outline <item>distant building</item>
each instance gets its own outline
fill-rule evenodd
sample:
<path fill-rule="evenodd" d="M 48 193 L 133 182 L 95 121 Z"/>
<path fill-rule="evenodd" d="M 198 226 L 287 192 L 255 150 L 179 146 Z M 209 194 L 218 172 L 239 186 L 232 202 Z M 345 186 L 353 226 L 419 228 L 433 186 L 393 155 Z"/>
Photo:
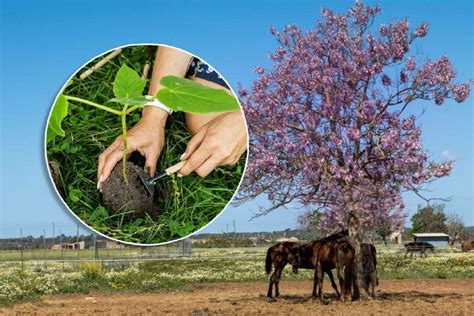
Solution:
<path fill-rule="evenodd" d="M 416 233 L 412 234 L 414 237 L 414 241 L 417 242 L 427 242 L 431 244 L 436 247 L 444 247 L 448 246 L 449 240 L 449 235 L 448 235 L 444 233 Z"/>
<path fill-rule="evenodd" d="M 73 243 L 68 243 L 56 244 L 52 245 L 51 249 L 54 250 L 59 250 L 63 249 L 66 250 L 70 250 L 85 249 L 85 243 L 84 241 L 81 241 Z"/>
<path fill-rule="evenodd" d="M 396 231 L 391 234 L 389 238 L 390 238 L 390 241 L 394 243 L 401 244 L 403 243 L 402 238 L 402 231 Z"/>
<path fill-rule="evenodd" d="M 299 242 L 299 239 L 295 237 L 289 237 L 291 238 L 282 237 L 284 238 L 277 239 L 276 242 Z"/>
<path fill-rule="evenodd" d="M 258 237 L 248 237 L 248 240 L 250 240 L 254 246 L 257 246 L 258 242 Z"/>
<path fill-rule="evenodd" d="M 98 249 L 116 249 L 125 248 L 125 245 L 111 240 L 97 240 L 96 244 Z M 93 248 L 93 247 L 94 246 L 90 247 Z"/>

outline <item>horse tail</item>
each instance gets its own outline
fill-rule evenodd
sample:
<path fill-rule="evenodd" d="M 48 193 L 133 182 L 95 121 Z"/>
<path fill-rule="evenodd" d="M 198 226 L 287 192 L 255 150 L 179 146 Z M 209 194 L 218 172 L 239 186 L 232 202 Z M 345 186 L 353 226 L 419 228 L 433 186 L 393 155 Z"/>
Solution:
<path fill-rule="evenodd" d="M 269 274 L 271 272 L 272 266 L 272 248 L 274 247 L 270 247 L 267 251 L 267 253 L 265 263 L 265 270 L 266 274 Z"/>

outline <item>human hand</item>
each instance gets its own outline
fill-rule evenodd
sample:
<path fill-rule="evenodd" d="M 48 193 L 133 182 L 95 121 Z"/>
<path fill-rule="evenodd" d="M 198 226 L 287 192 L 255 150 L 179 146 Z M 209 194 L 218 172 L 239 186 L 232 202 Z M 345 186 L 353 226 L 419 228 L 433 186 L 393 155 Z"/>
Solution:
<path fill-rule="evenodd" d="M 151 176 L 155 174 L 157 161 L 160 155 L 164 145 L 164 130 L 168 114 L 164 110 L 151 107 L 145 107 L 143 111 L 142 117 L 138 123 L 127 132 L 127 139 L 128 141 L 127 150 L 129 154 L 137 150 L 146 159 L 145 167 L 149 172 Z M 106 181 L 110 175 L 114 166 L 123 158 L 124 142 L 121 134 L 106 150 L 99 155 L 98 171 L 97 175 L 98 179 L 98 189 L 102 189 L 102 183 Z"/>
<path fill-rule="evenodd" d="M 216 117 L 200 129 L 196 135 L 192 137 L 187 146 L 186 150 L 181 159 L 186 160 L 185 164 L 179 172 L 180 175 L 188 175 L 194 171 L 201 177 L 206 177 L 215 167 L 226 165 L 232 165 L 236 163 L 247 148 L 247 132 L 244 118 L 241 111 L 237 111 L 222 114 Z"/>

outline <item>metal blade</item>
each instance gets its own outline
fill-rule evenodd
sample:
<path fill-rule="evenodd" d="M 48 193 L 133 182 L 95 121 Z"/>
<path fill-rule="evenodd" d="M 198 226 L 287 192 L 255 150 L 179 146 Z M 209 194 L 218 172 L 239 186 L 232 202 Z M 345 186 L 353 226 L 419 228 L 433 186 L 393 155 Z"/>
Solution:
<path fill-rule="evenodd" d="M 149 182 L 149 177 L 146 175 L 139 174 L 139 177 L 141 181 L 151 196 L 155 195 L 154 194 L 155 190 L 154 182 L 150 181 Z"/>

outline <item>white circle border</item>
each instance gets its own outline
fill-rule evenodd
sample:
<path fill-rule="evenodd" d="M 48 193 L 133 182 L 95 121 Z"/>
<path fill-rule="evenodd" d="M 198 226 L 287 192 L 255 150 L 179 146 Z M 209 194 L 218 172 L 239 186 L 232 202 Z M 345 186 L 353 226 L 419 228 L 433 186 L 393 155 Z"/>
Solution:
<path fill-rule="evenodd" d="M 232 87 L 216 68 L 212 67 L 208 62 L 200 57 L 185 50 L 171 45 L 152 43 L 134 43 L 132 44 L 127 44 L 110 49 L 90 59 L 77 69 L 66 81 L 63 85 L 54 99 L 46 121 L 43 139 L 44 139 L 44 154 L 45 164 L 51 183 L 57 196 L 69 212 L 82 224 L 95 233 L 105 238 L 121 243 L 134 246 L 147 247 L 153 247 L 170 244 L 176 242 L 189 238 L 203 230 L 213 223 L 217 218 L 221 216 L 237 194 L 245 176 L 250 150 L 249 131 L 247 122 L 243 108 L 237 95 Z M 210 221 L 205 225 L 197 230 L 183 237 L 169 241 L 152 244 L 144 244 L 125 241 L 108 236 L 90 226 L 75 213 L 71 209 L 59 193 L 54 182 L 49 168 L 47 154 L 47 130 L 52 111 L 55 103 L 70 80 L 77 74 L 88 64 L 98 58 L 118 49 L 128 48 L 132 46 L 161 46 L 175 49 L 188 54 L 199 59 L 213 68 L 216 73 L 222 78 L 236 98 L 237 100 L 243 115 L 247 134 L 247 144 L 246 159 L 243 172 L 239 183 L 232 196 L 222 210 Z"/>

